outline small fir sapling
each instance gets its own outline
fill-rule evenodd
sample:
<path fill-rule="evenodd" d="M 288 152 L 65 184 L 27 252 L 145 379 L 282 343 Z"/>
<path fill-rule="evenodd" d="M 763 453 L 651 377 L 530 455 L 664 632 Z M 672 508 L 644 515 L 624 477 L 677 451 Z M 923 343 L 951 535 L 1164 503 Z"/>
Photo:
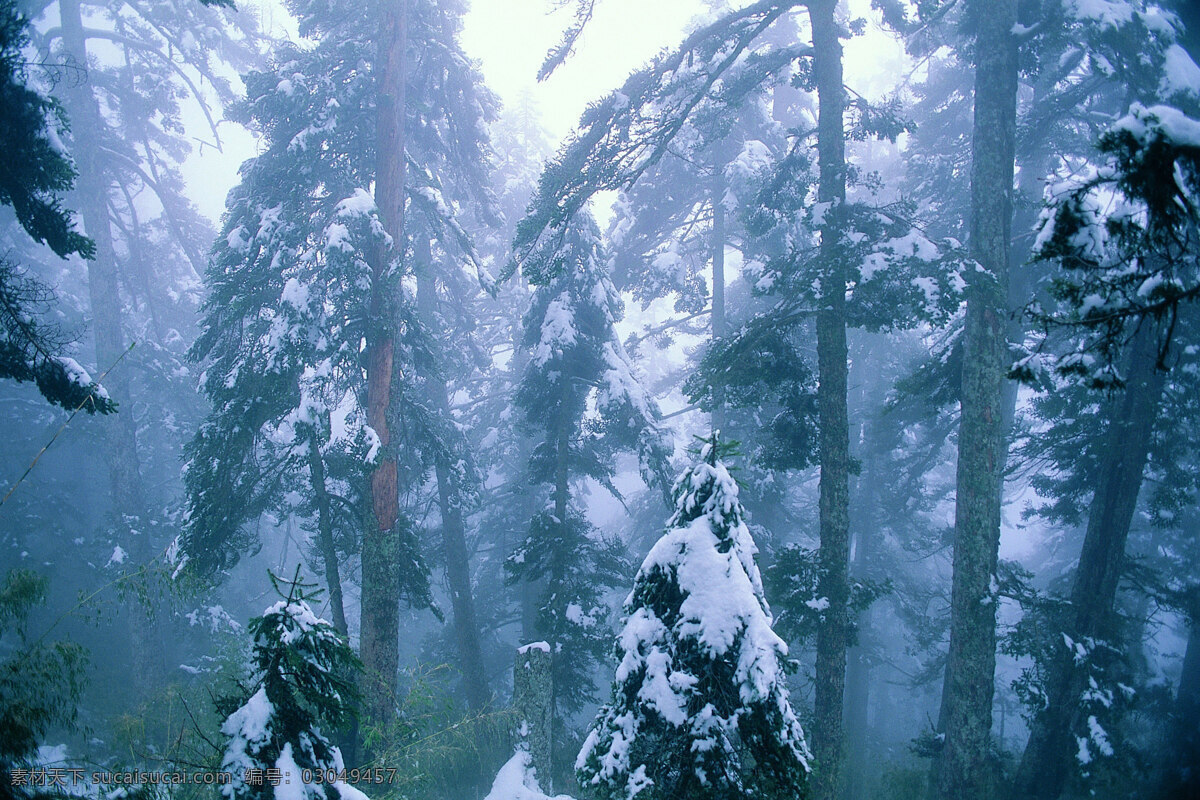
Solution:
<path fill-rule="evenodd" d="M 358 662 L 349 646 L 330 623 L 316 616 L 307 602 L 313 598 L 312 585 L 301 582 L 298 571 L 290 582 L 270 577 L 281 599 L 251 622 L 253 680 L 237 708 L 228 715 L 220 730 L 228 739 L 221 769 L 231 774 L 231 781 L 220 788 L 225 800 L 366 800 L 366 795 L 340 778 L 345 768 L 341 754 L 321 730 L 336 728 L 347 718 L 355 689 L 347 679 Z"/>
<path fill-rule="evenodd" d="M 644 560 L 624 607 L 626 616 L 617 644 L 618 662 L 610 704 L 601 709 L 575 763 L 580 783 L 603 798 L 747 798 L 805 795 L 810 755 L 800 725 L 790 705 L 786 686 L 787 646 L 775 633 L 755 557 L 757 550 L 745 522 L 736 483 L 718 456 L 717 434 L 705 443 L 698 462 L 675 483 L 676 507 L 665 532 Z"/>

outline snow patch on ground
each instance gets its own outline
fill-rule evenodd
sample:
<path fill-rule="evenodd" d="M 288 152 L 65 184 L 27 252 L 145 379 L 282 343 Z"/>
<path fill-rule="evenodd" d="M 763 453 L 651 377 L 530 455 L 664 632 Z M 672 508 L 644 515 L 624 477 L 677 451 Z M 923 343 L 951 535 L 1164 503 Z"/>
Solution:
<path fill-rule="evenodd" d="M 558 795 L 552 798 L 544 793 L 539 786 L 529 752 L 519 748 L 510 759 L 501 768 L 496 775 L 491 789 L 484 800 L 574 800 L 566 795 Z"/>

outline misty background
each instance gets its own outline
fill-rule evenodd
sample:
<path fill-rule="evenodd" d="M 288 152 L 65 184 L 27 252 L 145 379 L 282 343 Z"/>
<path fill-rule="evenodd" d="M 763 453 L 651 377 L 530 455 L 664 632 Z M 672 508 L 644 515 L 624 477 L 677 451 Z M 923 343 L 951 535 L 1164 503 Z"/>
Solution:
<path fill-rule="evenodd" d="M 1200 269 L 1200 10 L 1189 0 L 842 1 L 428 0 L 245 2 L 214 0 L 1 0 L 0 159 L 0 596 L 0 796 L 357 798 L 748 797 L 1200 797 L 1200 430 Z M 387 768 L 386 778 L 280 786 L 46 784 L 46 770 L 206 772 L 283 764 L 308 771 Z M 689 569 L 704 570 L 735 599 L 685 614 Z M 725 730 L 696 734 L 711 676 Z M 687 539 L 699 519 L 725 563 Z M 732 668 L 743 658 L 771 664 L 771 681 Z M 515 689 L 514 660 L 546 672 Z M 666 621 L 661 635 L 636 626 L 642 608 Z M 655 686 L 653 652 L 673 664 Z M 614 732 L 639 720 L 626 748 Z"/>

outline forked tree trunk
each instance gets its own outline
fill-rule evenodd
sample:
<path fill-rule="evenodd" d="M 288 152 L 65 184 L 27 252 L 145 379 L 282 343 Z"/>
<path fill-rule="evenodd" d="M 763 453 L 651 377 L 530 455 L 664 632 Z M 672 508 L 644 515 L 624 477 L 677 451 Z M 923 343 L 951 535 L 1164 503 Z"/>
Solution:
<path fill-rule="evenodd" d="M 837 800 L 843 792 L 843 709 L 849 622 L 849 436 L 847 403 L 848 373 L 845 299 L 846 279 L 844 265 L 839 263 L 837 233 L 832 232 L 821 240 L 823 271 L 821 311 L 817 315 L 818 396 L 820 468 L 819 491 L 820 575 L 819 592 L 829 602 L 817 631 L 816 656 L 816 683 L 813 734 L 815 800 Z M 813 0 L 809 4 L 819 108 L 818 131 L 819 180 L 818 201 L 831 204 L 829 219 L 838 220 L 846 194 L 844 119 L 845 106 L 840 28 L 834 15 L 837 0 Z"/>
<path fill-rule="evenodd" d="M 1005 460 L 1004 389 L 1007 370 L 1007 281 L 1012 213 L 1017 75 L 1017 46 L 1012 30 L 1016 22 L 1016 0 L 996 0 L 985 4 L 978 1 L 971 185 L 970 254 L 977 266 L 967 270 L 967 301 L 958 456 L 949 656 L 940 718 L 943 723 L 944 745 L 935 763 L 934 784 L 938 798 L 990 798 L 994 787 L 994 767 L 990 753 L 995 664 L 996 597 L 993 588 L 1000 532 L 1002 479 Z"/>
<path fill-rule="evenodd" d="M 392 411 L 391 387 L 394 367 L 395 286 L 399 270 L 396 262 L 403 251 L 405 60 L 407 45 L 407 0 L 387 0 L 383 3 L 375 71 L 377 87 L 377 161 L 375 197 L 384 230 L 391 236 L 395 249 L 390 253 L 380 246 L 371 255 L 372 286 L 369 312 L 367 390 L 368 422 L 380 440 L 379 462 L 369 479 L 374 517 L 364 533 L 362 552 L 362 589 L 360 627 L 360 655 L 364 671 L 364 710 L 367 722 L 378 727 L 388 724 L 396 711 L 400 586 L 398 526 L 399 509 L 397 456 L 391 441 L 389 422 Z"/>

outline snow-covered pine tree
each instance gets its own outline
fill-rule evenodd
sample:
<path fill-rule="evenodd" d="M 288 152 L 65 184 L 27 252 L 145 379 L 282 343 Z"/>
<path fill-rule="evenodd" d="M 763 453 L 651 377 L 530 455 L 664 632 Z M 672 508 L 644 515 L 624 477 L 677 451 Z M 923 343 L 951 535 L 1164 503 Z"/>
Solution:
<path fill-rule="evenodd" d="M 253 636 L 252 683 L 235 710 L 229 713 L 220 730 L 228 738 L 221 767 L 233 777 L 220 789 L 226 800 L 270 800 L 366 800 L 366 795 L 338 777 L 344 768 L 341 754 L 321 730 L 334 728 L 345 720 L 354 687 L 342 677 L 352 673 L 356 659 L 346 640 L 328 622 L 315 616 L 309 605 L 312 586 L 301 582 L 298 569 L 292 581 L 271 580 L 282 599 L 267 608 L 262 616 L 252 620 L 249 629 Z"/>
<path fill-rule="evenodd" d="M 338 557 L 351 549 L 371 512 L 366 482 L 383 449 L 367 418 L 361 342 L 371 334 L 371 254 L 380 247 L 396 258 L 410 246 L 390 237 L 369 191 L 377 169 L 373 137 L 377 85 L 361 56 L 372 51 L 377 18 L 355 8 L 296 2 L 292 9 L 312 47 L 281 46 L 269 69 L 247 74 L 247 98 L 235 108 L 236 118 L 264 135 L 264 152 L 242 165 L 242 182 L 229 193 L 225 219 L 206 278 L 210 293 L 192 358 L 204 362 L 203 388 L 215 407 L 188 448 L 189 521 L 184 543 L 193 567 L 208 575 L 231 567 L 254 543 L 246 528 L 264 509 L 300 519 L 318 532 L 318 553 L 337 609 Z M 463 206 L 487 204 L 485 142 L 480 133 L 493 104 L 455 41 L 461 10 L 448 4 L 415 3 L 409 36 L 429 52 L 410 70 L 407 89 L 415 95 L 438 97 L 438 102 L 406 109 L 408 227 L 436 240 L 440 250 L 474 262 L 474 246 L 459 222 Z M 395 405 L 414 434 L 400 442 L 414 482 L 426 465 L 425 451 L 445 451 L 435 434 L 446 426 L 415 381 L 397 381 Z M 400 288 L 401 272 L 412 275 L 407 262 L 390 276 L 397 299 L 390 315 L 406 334 L 397 337 L 395 358 L 409 369 L 430 346 L 409 290 Z M 400 537 L 401 586 L 417 606 L 427 602 L 428 581 L 413 536 Z"/>
<path fill-rule="evenodd" d="M 790 704 L 785 681 L 787 646 L 774 632 L 755 557 L 756 548 L 744 520 L 736 482 L 719 458 L 716 434 L 702 448 L 699 460 L 675 484 L 676 507 L 665 532 L 644 560 L 625 604 L 626 619 L 616 647 L 620 660 L 615 676 L 612 701 L 600 711 L 575 763 L 580 781 L 605 798 L 742 798 L 805 797 L 810 756 L 803 732 Z"/>
<path fill-rule="evenodd" d="M 506 564 L 514 580 L 537 584 L 541 590 L 533 629 L 524 632 L 527 639 L 547 639 L 555 647 L 554 678 L 556 708 L 573 711 L 592 696 L 591 667 L 604 653 L 601 621 L 607 612 L 601 597 L 605 587 L 617 584 L 624 564 L 619 552 L 597 540 L 588 523 L 572 502 L 571 481 L 588 476 L 616 495 L 612 481 L 618 452 L 637 452 L 646 484 L 663 485 L 669 446 L 657 422 L 658 408 L 640 385 L 614 328 L 621 311 L 619 296 L 608 277 L 598 229 L 590 214 L 581 212 L 566 229 L 561 240 L 538 251 L 524 264 L 524 276 L 537 287 L 524 323 L 524 345 L 531 353 L 516 393 L 516 402 L 537 434 L 529 465 L 531 482 L 551 487 L 545 508 L 532 519 L 526 536 Z"/>

